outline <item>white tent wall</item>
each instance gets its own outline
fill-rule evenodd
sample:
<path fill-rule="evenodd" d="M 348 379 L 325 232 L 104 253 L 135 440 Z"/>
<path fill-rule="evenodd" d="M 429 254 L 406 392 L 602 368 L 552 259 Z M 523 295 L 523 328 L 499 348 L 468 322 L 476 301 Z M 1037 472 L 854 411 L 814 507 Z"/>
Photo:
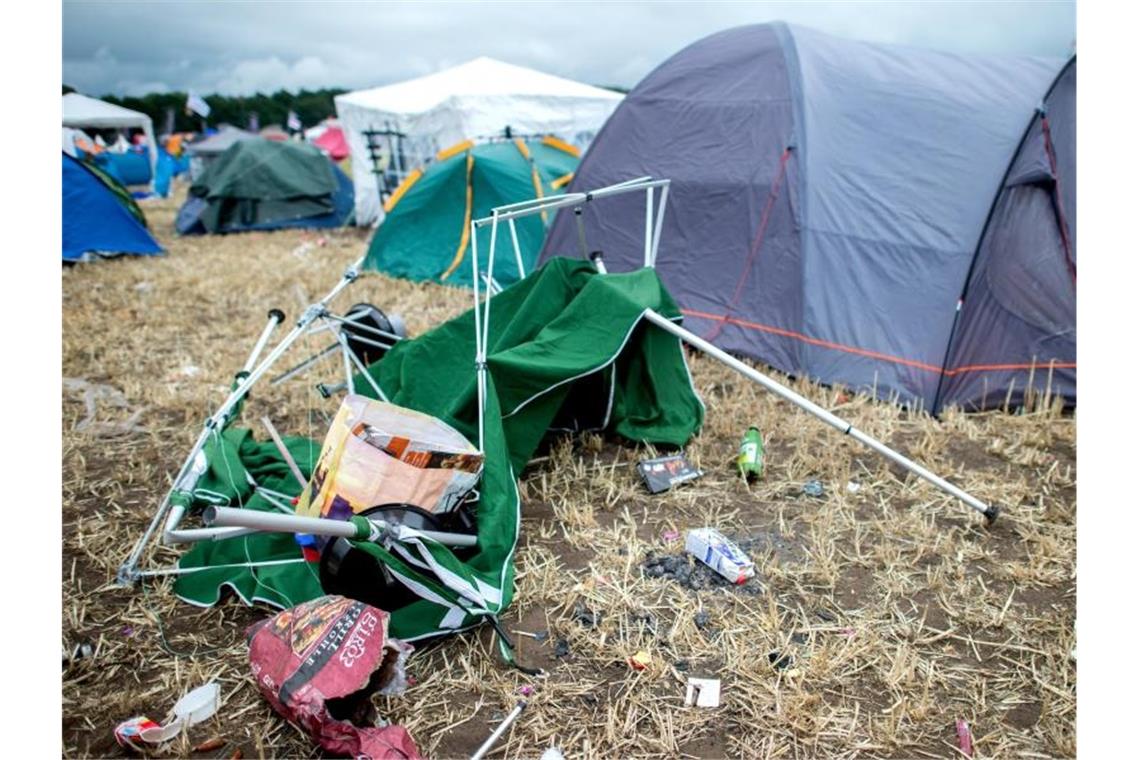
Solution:
<path fill-rule="evenodd" d="M 366 227 L 382 217 L 382 201 L 365 132 L 391 129 L 409 135 L 404 145 L 406 170 L 417 167 L 440 150 L 467 139 L 498 135 L 509 126 L 514 134 L 551 134 L 584 149 L 623 98 L 619 93 L 487 58 L 479 58 L 450 69 L 393 85 L 343 94 L 335 98 L 337 114 L 351 151 L 357 223 Z M 385 138 L 377 140 L 383 162 L 388 160 Z"/>
<path fill-rule="evenodd" d="M 62 127 L 97 129 L 118 129 L 135 128 L 142 129 L 146 137 L 151 167 L 151 176 L 154 177 L 157 157 L 157 147 L 153 130 L 152 120 L 145 114 L 125 108 L 77 93 L 69 93 L 62 96 Z"/>

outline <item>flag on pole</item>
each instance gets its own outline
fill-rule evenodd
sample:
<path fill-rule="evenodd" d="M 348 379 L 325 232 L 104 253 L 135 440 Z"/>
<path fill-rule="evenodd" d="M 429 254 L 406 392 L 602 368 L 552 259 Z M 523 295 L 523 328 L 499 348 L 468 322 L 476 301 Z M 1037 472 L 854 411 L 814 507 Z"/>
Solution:
<path fill-rule="evenodd" d="M 192 91 L 187 94 L 186 108 L 196 114 L 203 118 L 208 118 L 211 110 L 210 106 L 203 98 Z"/>
<path fill-rule="evenodd" d="M 287 116 L 287 128 L 292 131 L 301 131 L 303 127 L 302 122 L 294 111 L 290 110 Z"/>

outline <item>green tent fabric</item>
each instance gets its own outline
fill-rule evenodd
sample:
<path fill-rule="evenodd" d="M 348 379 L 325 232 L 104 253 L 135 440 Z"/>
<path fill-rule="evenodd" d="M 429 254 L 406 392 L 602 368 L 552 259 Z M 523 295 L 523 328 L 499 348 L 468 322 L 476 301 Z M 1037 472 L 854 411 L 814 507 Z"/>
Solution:
<path fill-rule="evenodd" d="M 586 262 L 554 258 L 541 269 L 493 297 L 486 363 L 488 371 L 484 447 L 486 461 L 477 509 L 478 547 L 476 554 L 462 562 L 449 549 L 413 531 L 389 549 L 370 543 L 358 543 L 419 596 L 418 600 L 391 613 L 391 635 L 410 640 L 466 629 L 508 607 L 514 594 L 514 554 L 519 532 L 519 500 L 515 480 L 551 426 L 606 430 L 632 440 L 680 446 L 686 443 L 703 422 L 704 408 L 693 387 L 679 340 L 641 319 L 647 308 L 679 321 L 679 311 L 651 268 L 623 274 L 600 275 Z M 440 417 L 476 443 L 478 439 L 477 379 L 474 364 L 474 313 L 470 311 L 417 338 L 401 342 L 368 371 L 393 403 Z M 176 581 L 176 593 L 195 604 L 214 604 L 222 584 L 242 590 L 243 598 L 298 600 L 302 595 L 319 593 L 312 585 L 311 569 L 297 563 L 250 569 L 239 565 L 264 557 L 279 560 L 299 556 L 278 537 L 249 536 L 196 546 L 182 561 L 183 568 L 209 566 L 213 569 L 184 574 Z M 222 443 L 211 451 L 209 491 L 226 492 L 226 484 L 247 482 L 230 474 L 241 471 L 273 480 L 269 487 L 297 493 L 296 483 L 288 484 L 280 461 L 266 445 L 254 443 L 247 431 L 230 430 L 214 438 Z M 230 486 L 229 500 L 262 509 L 273 508 L 250 487 Z M 311 468 L 317 445 L 291 438 L 290 450 L 309 453 L 298 463 Z M 368 396 L 369 384 L 361 378 L 356 389 Z M 195 494 L 198 502 L 213 494 Z"/>
<path fill-rule="evenodd" d="M 247 226 L 332 213 L 335 209 L 332 195 L 339 189 L 332 166 L 327 157 L 316 147 L 305 143 L 253 139 L 236 142 L 211 163 L 189 190 L 189 195 L 208 203 L 199 219 L 208 232 L 218 232 L 237 223 Z"/>
<path fill-rule="evenodd" d="M 494 207 L 561 193 L 579 161 L 574 149 L 553 138 L 477 143 L 467 142 L 441 153 L 438 159 L 421 172 L 413 172 L 387 203 L 387 215 L 371 241 L 363 268 L 419 281 L 428 280 L 471 287 L 470 220 L 488 216 Z M 538 215 L 517 219 L 516 226 L 525 271 L 531 272 L 545 238 L 547 224 L 553 219 Z M 509 230 L 504 226 L 499 230 L 493 276 L 501 286 L 520 279 Z M 486 261 L 490 243 L 490 228 L 479 230 L 480 261 Z"/>

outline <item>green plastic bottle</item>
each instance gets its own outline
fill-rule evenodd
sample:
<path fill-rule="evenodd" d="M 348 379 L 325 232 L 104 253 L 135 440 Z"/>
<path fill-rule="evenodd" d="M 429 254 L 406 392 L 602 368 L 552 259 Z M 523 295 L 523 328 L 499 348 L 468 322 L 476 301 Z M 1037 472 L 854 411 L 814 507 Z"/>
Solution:
<path fill-rule="evenodd" d="M 763 443 L 759 429 L 755 426 L 750 426 L 741 441 L 737 462 L 739 473 L 747 480 L 752 480 L 762 476 L 763 462 Z"/>

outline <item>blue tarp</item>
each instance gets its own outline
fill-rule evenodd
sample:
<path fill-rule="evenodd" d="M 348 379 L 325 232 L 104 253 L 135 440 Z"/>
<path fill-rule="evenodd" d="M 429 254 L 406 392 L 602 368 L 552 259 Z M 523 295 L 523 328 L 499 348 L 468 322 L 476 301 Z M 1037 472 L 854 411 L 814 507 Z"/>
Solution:
<path fill-rule="evenodd" d="M 124 186 L 148 184 L 151 180 L 151 172 L 149 156 L 145 151 L 137 152 L 132 150 L 124 153 L 116 153 L 105 151 L 94 156 L 95 162 L 107 173 Z"/>
<path fill-rule="evenodd" d="M 163 250 L 146 229 L 124 206 L 105 184 L 78 161 L 66 154 L 62 154 L 62 248 L 63 262 L 80 261 L 86 253 L 150 255 L 160 254 Z"/>
<path fill-rule="evenodd" d="M 1029 57 L 968 56 L 841 39 L 797 26 L 775 23 L 728 29 L 692 44 L 663 63 L 629 93 L 595 139 L 567 191 L 579 192 L 645 175 L 672 180 L 656 265 L 660 276 L 683 309 L 688 327 L 726 350 L 762 360 L 788 373 L 865 390 L 930 410 L 936 408 L 946 372 L 989 372 L 991 394 L 984 400 L 958 382 L 945 400 L 971 407 L 1001 404 L 1006 396 L 991 391 L 1013 384 L 1015 400 L 1031 375 L 1031 365 L 1076 359 L 1052 345 L 1036 356 L 1030 339 L 1013 338 L 999 370 L 989 366 L 946 367 L 959 304 L 1003 177 L 1033 116 L 1065 62 Z M 588 248 L 603 250 L 613 272 L 642 266 L 645 198 L 629 195 L 584 208 Z M 573 214 L 557 216 L 539 261 L 578 253 L 578 232 Z M 999 329 L 1018 331 L 1016 322 L 1005 321 Z M 1030 271 L 1025 287 L 1037 287 Z M 1039 368 L 1033 382 L 1045 385 Z"/>

